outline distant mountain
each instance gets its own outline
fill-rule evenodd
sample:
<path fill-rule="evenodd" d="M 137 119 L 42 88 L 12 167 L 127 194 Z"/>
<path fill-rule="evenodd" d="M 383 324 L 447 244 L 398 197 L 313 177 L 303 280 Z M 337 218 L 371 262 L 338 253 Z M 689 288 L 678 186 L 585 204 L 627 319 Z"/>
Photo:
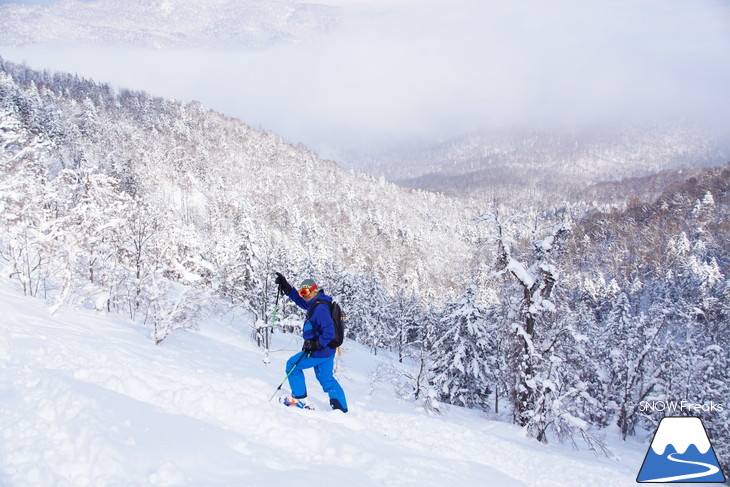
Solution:
<path fill-rule="evenodd" d="M 341 160 L 374 174 L 380 174 L 400 185 L 458 196 L 499 196 L 516 190 L 552 194 L 562 199 L 595 183 L 645 176 L 669 169 L 719 165 L 730 158 L 730 139 L 711 132 L 698 124 L 673 121 L 664 123 L 627 123 L 599 126 L 575 132 L 542 130 L 506 130 L 476 133 L 431 145 L 401 147 L 372 156 L 360 153 L 342 154 Z"/>
<path fill-rule="evenodd" d="M 325 5 L 284 0 L 258 0 L 242 2 L 234 0 L 219 0 L 208 2 L 192 2 L 181 0 L 132 0 L 121 2 L 113 0 L 98 0 L 91 2 L 65 0 L 47 5 L 22 5 L 16 4 L 0 5 L 0 45 L 17 46 L 38 43 L 85 43 L 95 45 L 117 45 L 158 48 L 209 47 L 233 48 L 270 46 L 282 42 L 297 42 L 331 30 L 338 24 L 336 9 Z"/>
<path fill-rule="evenodd" d="M 577 200 L 594 202 L 603 204 L 624 203 L 632 199 L 648 201 L 653 201 L 670 191 L 679 188 L 691 179 L 701 178 L 708 168 L 698 167 L 692 167 L 684 169 L 668 169 L 645 176 L 635 177 L 629 177 L 620 180 L 599 182 L 572 193 Z"/>

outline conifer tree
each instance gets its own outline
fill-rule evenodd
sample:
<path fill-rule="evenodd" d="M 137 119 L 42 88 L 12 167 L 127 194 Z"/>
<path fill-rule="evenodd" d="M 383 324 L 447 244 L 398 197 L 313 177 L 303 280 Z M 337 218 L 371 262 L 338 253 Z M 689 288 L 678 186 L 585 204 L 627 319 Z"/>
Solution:
<path fill-rule="evenodd" d="M 448 303 L 441 317 L 441 333 L 433 345 L 432 381 L 442 401 L 457 405 L 487 410 L 489 406 L 488 400 L 492 391 L 489 384 L 493 384 L 494 352 L 488 331 L 486 310 L 476 303 L 477 286 L 470 285 L 459 300 Z"/>

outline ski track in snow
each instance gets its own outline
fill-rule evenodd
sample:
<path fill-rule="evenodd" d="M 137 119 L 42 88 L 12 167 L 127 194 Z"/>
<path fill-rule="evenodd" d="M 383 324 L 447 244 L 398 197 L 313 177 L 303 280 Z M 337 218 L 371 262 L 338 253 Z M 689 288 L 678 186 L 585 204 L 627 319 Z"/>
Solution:
<path fill-rule="evenodd" d="M 405 485 L 586 486 L 632 486 L 643 456 L 642 447 L 626 450 L 626 460 L 598 458 L 587 452 L 575 452 L 564 446 L 545 446 L 527 438 L 513 425 L 487 420 L 480 413 L 451 407 L 445 416 L 427 416 L 412 403 L 398 403 L 389 384 L 377 384 L 372 398 L 368 394 L 375 357 L 350 342 L 342 359 L 340 376 L 351 406 L 348 414 L 324 410 L 328 402 L 309 370 L 307 375 L 310 397 L 320 411 L 295 410 L 267 401 L 284 375 L 284 363 L 299 343 L 288 335 L 274 334 L 275 348 L 291 348 L 272 353 L 272 364 L 263 364 L 263 352 L 250 342 L 246 325 L 233 326 L 211 317 L 198 332 L 176 332 L 157 347 L 150 338 L 150 329 L 127 323 L 121 317 L 63 308 L 52 317 L 45 302 L 20 296 L 0 285 L 0 362 L 3 372 L 0 382 L 0 480 L 1 486 L 192 486 L 269 485 L 290 481 L 302 485 Z"/>

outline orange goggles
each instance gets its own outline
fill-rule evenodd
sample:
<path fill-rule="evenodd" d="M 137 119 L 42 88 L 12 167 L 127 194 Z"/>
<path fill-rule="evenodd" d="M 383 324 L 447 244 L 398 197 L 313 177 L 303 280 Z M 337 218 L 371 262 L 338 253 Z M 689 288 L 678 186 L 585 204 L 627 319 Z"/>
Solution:
<path fill-rule="evenodd" d="M 300 296 L 304 298 L 310 296 L 317 288 L 316 284 L 315 286 L 308 287 L 304 287 L 298 290 L 299 297 Z"/>

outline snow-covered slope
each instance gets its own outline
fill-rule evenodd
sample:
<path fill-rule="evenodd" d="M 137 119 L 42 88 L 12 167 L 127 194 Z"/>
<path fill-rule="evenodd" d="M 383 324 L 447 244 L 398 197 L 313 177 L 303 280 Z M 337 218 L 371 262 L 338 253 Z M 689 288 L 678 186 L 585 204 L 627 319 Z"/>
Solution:
<path fill-rule="evenodd" d="M 262 350 L 251 344 L 248 325 L 230 314 L 212 315 L 199 332 L 178 332 L 156 347 L 149 337 L 151 330 L 109 315 L 62 308 L 53 316 L 44 301 L 23 297 L 4 283 L 0 287 L 0 445 L 0 486 L 166 486 L 345 485 L 450 485 L 539 486 L 632 485 L 647 446 L 633 443 L 614 449 L 618 459 L 600 458 L 562 446 L 546 446 L 525 438 L 517 427 L 487 419 L 479 413 L 450 407 L 444 416 L 428 416 L 411 403 L 398 403 L 388 382 L 370 380 L 383 356 L 372 356 L 353 343 L 348 343 L 339 364 L 339 377 L 348 395 L 352 412 L 295 410 L 267 401 L 283 377 L 284 362 L 301 344 L 296 337 L 276 333 L 271 364 L 264 364 Z M 311 400 L 324 406 L 327 400 L 308 371 Z"/>

